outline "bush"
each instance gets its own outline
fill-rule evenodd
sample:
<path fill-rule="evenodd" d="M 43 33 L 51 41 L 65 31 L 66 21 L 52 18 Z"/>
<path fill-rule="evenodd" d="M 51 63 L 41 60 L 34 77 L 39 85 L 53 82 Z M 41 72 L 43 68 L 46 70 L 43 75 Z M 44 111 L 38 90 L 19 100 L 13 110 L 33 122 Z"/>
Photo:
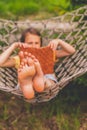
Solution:
<path fill-rule="evenodd" d="M 83 5 L 87 4 L 87 0 L 71 0 L 71 3 L 73 7 L 73 9 L 77 8 Z"/>
<path fill-rule="evenodd" d="M 26 0 L 25 1 L 23 0 L 19 1 L 15 0 L 13 4 L 13 1 L 3 0 L 5 1 L 0 2 L 0 13 L 1 11 L 0 15 L 1 17 L 10 18 L 11 19 L 16 18 L 20 16 L 24 16 L 23 17 L 31 14 L 35 14 L 38 13 L 39 9 L 39 7 L 38 3 L 36 3 L 31 0 L 30 1 Z"/>
<path fill-rule="evenodd" d="M 10 11 L 16 15 L 23 15 L 21 16 L 25 15 L 34 14 L 38 12 L 39 10 L 39 6 L 35 3 L 31 2 L 25 3 L 21 3 L 17 1 L 17 3 L 16 1 L 13 6 L 13 3 L 10 3 L 8 9 Z"/>
<path fill-rule="evenodd" d="M 79 85 L 83 86 L 87 86 L 87 73 L 83 75 L 75 80 L 75 84 L 76 83 Z"/>

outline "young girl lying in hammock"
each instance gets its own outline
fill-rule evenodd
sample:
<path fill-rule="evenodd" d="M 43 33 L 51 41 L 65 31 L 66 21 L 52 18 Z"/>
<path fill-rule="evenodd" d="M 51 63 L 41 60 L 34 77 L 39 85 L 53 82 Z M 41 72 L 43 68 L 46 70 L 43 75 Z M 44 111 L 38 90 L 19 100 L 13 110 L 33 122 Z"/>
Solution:
<path fill-rule="evenodd" d="M 21 48 L 22 45 L 25 48 L 29 47 L 36 48 L 41 48 L 42 46 L 42 39 L 40 34 L 37 30 L 33 28 L 28 28 L 30 29 L 25 30 L 22 35 L 21 38 L 20 42 L 16 42 L 11 45 L 7 50 L 0 55 L 0 66 L 3 67 L 16 67 L 18 70 L 18 77 L 19 85 L 22 91 L 25 98 L 30 99 L 34 98 L 35 94 L 35 91 L 40 93 L 44 91 L 45 89 L 51 85 L 52 85 L 56 82 L 57 82 L 56 78 L 54 74 L 48 74 L 44 75 L 44 74 L 39 61 L 35 56 L 30 53 L 28 53 L 21 51 L 19 54 L 22 60 L 20 64 L 20 60 L 19 56 L 11 57 L 12 52 L 17 48 Z M 59 58 L 71 55 L 75 52 L 75 50 L 72 46 L 65 42 L 59 39 L 55 39 L 51 41 L 50 42 L 48 45 L 51 49 L 56 51 L 56 58 L 59 59 Z M 58 48 L 56 47 L 61 46 L 62 49 L 60 50 L 56 50 Z M 26 54 L 26 59 L 25 57 Z"/>

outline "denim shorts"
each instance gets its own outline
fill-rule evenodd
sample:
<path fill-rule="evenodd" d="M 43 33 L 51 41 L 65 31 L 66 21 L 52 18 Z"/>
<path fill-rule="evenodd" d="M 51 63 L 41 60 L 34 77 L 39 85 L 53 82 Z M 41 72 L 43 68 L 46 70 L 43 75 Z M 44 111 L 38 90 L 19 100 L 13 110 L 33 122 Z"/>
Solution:
<path fill-rule="evenodd" d="M 44 77 L 48 79 L 53 80 L 55 82 L 57 82 L 57 78 L 56 78 L 55 74 L 45 74 Z"/>

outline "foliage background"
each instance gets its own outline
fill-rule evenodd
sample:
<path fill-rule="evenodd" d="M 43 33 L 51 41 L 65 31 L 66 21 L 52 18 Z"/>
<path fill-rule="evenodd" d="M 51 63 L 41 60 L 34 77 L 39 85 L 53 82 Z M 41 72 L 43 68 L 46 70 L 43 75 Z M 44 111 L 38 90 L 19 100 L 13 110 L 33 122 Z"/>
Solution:
<path fill-rule="evenodd" d="M 81 6 L 85 5 L 86 3 L 87 5 L 87 0 L 45 0 L 47 1 L 43 0 L 39 1 L 40 0 L 13 0 L 15 1 L 9 0 L 1 0 L 0 3 L 0 17 L 10 19 L 8 18 L 13 19 L 23 19 L 28 18 L 32 16 L 33 19 L 36 15 L 37 17 L 35 18 L 47 18 L 49 17 L 61 15 L 65 13 L 66 12 L 68 12 L 80 7 Z"/>

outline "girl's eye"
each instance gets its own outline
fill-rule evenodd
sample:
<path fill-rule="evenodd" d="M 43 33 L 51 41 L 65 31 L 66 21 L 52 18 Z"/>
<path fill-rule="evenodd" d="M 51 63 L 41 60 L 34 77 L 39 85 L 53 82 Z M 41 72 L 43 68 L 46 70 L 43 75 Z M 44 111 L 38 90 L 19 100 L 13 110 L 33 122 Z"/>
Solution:
<path fill-rule="evenodd" d="M 39 44 L 37 41 L 35 44 Z"/>

